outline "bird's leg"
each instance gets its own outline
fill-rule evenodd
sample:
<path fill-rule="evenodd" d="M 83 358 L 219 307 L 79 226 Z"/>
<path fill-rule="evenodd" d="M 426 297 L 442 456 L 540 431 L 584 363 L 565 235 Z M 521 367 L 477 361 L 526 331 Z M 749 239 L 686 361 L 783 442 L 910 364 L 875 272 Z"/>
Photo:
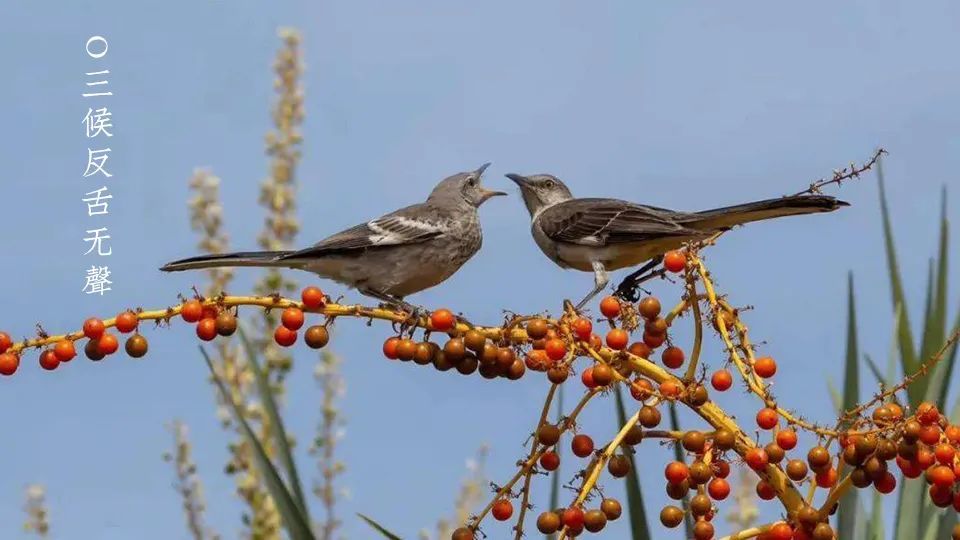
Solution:
<path fill-rule="evenodd" d="M 576 310 L 579 311 L 593 298 L 605 288 L 609 281 L 609 278 L 603 263 L 594 261 L 592 265 L 595 277 L 595 287 L 590 293 L 577 304 Z"/>
<path fill-rule="evenodd" d="M 615 295 L 627 301 L 634 302 L 638 301 L 638 290 L 641 284 L 655 277 L 661 276 L 665 275 L 665 269 L 651 271 L 663 261 L 662 255 L 652 259 L 640 268 L 623 279 L 616 289 Z"/>

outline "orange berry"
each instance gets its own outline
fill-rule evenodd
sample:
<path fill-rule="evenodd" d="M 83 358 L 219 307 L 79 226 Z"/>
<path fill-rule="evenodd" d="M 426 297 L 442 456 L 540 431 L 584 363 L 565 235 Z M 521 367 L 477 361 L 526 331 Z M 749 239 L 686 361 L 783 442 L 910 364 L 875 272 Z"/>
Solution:
<path fill-rule="evenodd" d="M 658 334 L 644 331 L 643 336 L 643 343 L 652 349 L 654 349 L 660 346 L 665 342 L 666 338 L 666 334 Z"/>
<path fill-rule="evenodd" d="M 815 474 L 815 479 L 818 486 L 822 488 L 831 488 L 836 484 L 838 477 L 838 472 L 832 465 L 831 467 Z"/>
<path fill-rule="evenodd" d="M 593 380 L 597 386 L 605 386 L 609 384 L 613 381 L 614 377 L 613 369 L 605 364 L 599 363 L 593 367 Z"/>
<path fill-rule="evenodd" d="M 97 341 L 97 349 L 99 353 L 105 356 L 115 353 L 119 347 L 119 342 L 115 335 L 108 333 L 104 333 Z"/>
<path fill-rule="evenodd" d="M 648 360 L 652 352 L 651 348 L 646 344 L 642 342 L 636 342 L 631 344 L 627 350 L 631 354 Z"/>
<path fill-rule="evenodd" d="M 750 448 L 745 455 L 745 460 L 748 466 L 755 470 L 761 470 L 768 464 L 769 460 L 767 453 L 762 448 Z"/>
<path fill-rule="evenodd" d="M 182 305 L 181 312 L 181 316 L 184 321 L 191 323 L 197 322 L 201 320 L 203 313 L 203 305 L 197 300 L 189 300 Z"/>
<path fill-rule="evenodd" d="M 104 334 L 105 328 L 103 321 L 98 318 L 88 318 L 83 324 L 83 332 L 86 337 L 90 339 L 95 340 L 99 338 Z"/>
<path fill-rule="evenodd" d="M 59 366 L 60 362 L 53 350 L 48 349 L 43 351 L 40 355 L 39 359 L 39 363 L 42 368 L 46 370 L 51 371 L 55 369 Z"/>
<path fill-rule="evenodd" d="M 667 398 L 674 398 L 678 397 L 680 393 L 680 389 L 679 385 L 675 381 L 667 380 L 660 384 L 659 388 L 660 394 Z"/>
<path fill-rule="evenodd" d="M 774 428 L 778 422 L 778 416 L 775 410 L 764 407 L 756 414 L 756 421 L 759 427 L 769 430 Z"/>
<path fill-rule="evenodd" d="M 931 425 L 938 421 L 939 417 L 939 412 L 937 408 L 934 404 L 927 402 L 921 402 L 916 409 L 916 417 L 919 422 L 924 425 Z"/>
<path fill-rule="evenodd" d="M 925 448 L 920 448 L 917 453 L 916 457 L 916 461 L 920 466 L 921 468 L 926 469 L 933 465 L 935 462 L 935 458 L 934 454 Z"/>
<path fill-rule="evenodd" d="M 665 349 L 662 354 L 662 362 L 666 367 L 674 369 L 679 368 L 683 364 L 685 357 L 683 350 L 678 347 L 672 346 Z"/>
<path fill-rule="evenodd" d="M 712 386 L 717 390 L 722 392 L 728 390 L 732 385 L 733 380 L 730 372 L 724 368 L 713 373 L 711 380 Z"/>
<path fill-rule="evenodd" d="M 681 250 L 673 250 L 665 253 L 663 263 L 665 268 L 669 271 L 675 273 L 681 272 L 686 267 L 686 256 Z"/>
<path fill-rule="evenodd" d="M 136 329 L 139 323 L 139 320 L 136 314 L 131 311 L 126 311 L 117 315 L 115 322 L 115 326 L 120 333 L 129 333 Z"/>
<path fill-rule="evenodd" d="M 942 465 L 937 465 L 928 472 L 928 478 L 933 484 L 944 488 L 951 488 L 956 479 L 952 469 L 952 468 Z"/>
<path fill-rule="evenodd" d="M 932 424 L 930 425 L 924 425 L 920 431 L 920 440 L 924 443 L 930 445 L 934 445 L 938 443 L 940 439 L 941 431 L 938 425 Z"/>
<path fill-rule="evenodd" d="M 494 504 L 491 511 L 494 518 L 500 521 L 506 521 L 513 515 L 513 504 L 507 499 L 499 499 Z"/>
<path fill-rule="evenodd" d="M 769 540 L 790 540 L 794 539 L 794 531 L 786 522 L 778 522 L 769 529 L 767 533 Z"/>
<path fill-rule="evenodd" d="M 217 337 L 216 319 L 212 318 L 202 318 L 196 326 L 196 333 L 199 338 L 204 341 L 210 341 Z"/>
<path fill-rule="evenodd" d="M 767 482 L 761 479 L 757 484 L 756 488 L 756 492 L 759 498 L 763 500 L 771 500 L 776 497 L 776 492 L 774 488 Z"/>
<path fill-rule="evenodd" d="M 289 330 L 294 331 L 299 330 L 304 323 L 304 315 L 303 311 L 295 307 L 289 307 L 284 310 L 281 316 L 281 322 L 283 326 Z"/>
<path fill-rule="evenodd" d="M 592 334 L 592 323 L 589 319 L 581 317 L 575 320 L 572 325 L 575 334 L 580 341 L 589 341 Z"/>
<path fill-rule="evenodd" d="M 593 375 L 594 367 L 590 367 L 581 372 L 581 380 L 585 387 L 589 389 L 594 389 L 597 385 L 594 380 Z"/>
<path fill-rule="evenodd" d="M 791 429 L 785 429 L 778 432 L 776 436 L 777 445 L 786 450 L 791 450 L 797 445 L 797 435 L 795 431 Z"/>
<path fill-rule="evenodd" d="M 584 519 L 584 511 L 578 507 L 571 507 L 563 510 L 562 520 L 565 526 L 570 529 L 579 529 L 583 527 Z"/>
<path fill-rule="evenodd" d="M 649 320 L 657 319 L 661 311 L 661 302 L 655 297 L 649 296 L 642 299 L 639 303 L 639 311 L 642 317 Z"/>
<path fill-rule="evenodd" d="M 308 286 L 301 291 L 301 299 L 306 309 L 317 309 L 323 306 L 325 302 L 325 296 L 320 288 L 313 286 Z"/>
<path fill-rule="evenodd" d="M 710 497 L 716 500 L 724 500 L 729 494 L 731 490 L 729 482 L 722 478 L 713 478 L 708 484 L 707 489 Z"/>
<path fill-rule="evenodd" d="M 954 444 L 960 443 L 960 427 L 951 424 L 947 426 L 944 430 L 944 435 L 946 436 L 947 440 Z"/>
<path fill-rule="evenodd" d="M 600 310 L 603 315 L 609 319 L 615 318 L 619 315 L 621 310 L 620 301 L 616 298 L 612 296 L 607 296 L 600 301 Z"/>
<path fill-rule="evenodd" d="M 952 466 L 955 454 L 955 449 L 948 444 L 942 443 L 937 445 L 934 451 L 937 461 L 943 464 Z"/>
<path fill-rule="evenodd" d="M 578 457 L 585 458 L 594 452 L 594 444 L 592 438 L 584 434 L 579 434 L 574 436 L 571 442 L 571 448 L 573 453 Z"/>
<path fill-rule="evenodd" d="M 76 356 L 76 351 L 73 342 L 65 339 L 65 340 L 58 341 L 53 350 L 60 362 L 68 362 Z"/>
<path fill-rule="evenodd" d="M 631 396 L 638 401 L 646 400 L 651 395 L 653 388 L 652 384 L 647 379 L 639 378 L 633 382 L 630 388 Z"/>
<path fill-rule="evenodd" d="M 277 344 L 284 347 L 288 347 L 294 344 L 297 339 L 297 332 L 288 328 L 288 327 L 282 325 L 277 327 L 274 333 L 274 339 Z"/>
<path fill-rule="evenodd" d="M 548 357 L 552 360 L 557 361 L 562 359 L 566 356 L 567 350 L 566 345 L 562 339 L 554 338 L 547 341 L 544 349 Z"/>
<path fill-rule="evenodd" d="M 618 328 L 614 328 L 609 331 L 606 336 L 606 342 L 609 347 L 616 350 L 623 350 L 627 345 L 629 338 L 628 332 Z"/>
<path fill-rule="evenodd" d="M 19 366 L 19 358 L 16 354 L 5 352 L 0 355 L 0 375 L 9 376 L 15 373 Z"/>
<path fill-rule="evenodd" d="M 394 360 L 398 358 L 398 352 L 397 350 L 400 342 L 400 338 L 396 337 L 392 337 L 385 340 L 382 348 L 384 356 L 389 359 Z"/>
<path fill-rule="evenodd" d="M 776 373 L 777 369 L 776 362 L 770 357 L 763 357 L 756 360 L 753 367 L 755 373 L 762 378 L 770 378 Z"/>
<path fill-rule="evenodd" d="M 665 469 L 665 479 L 672 484 L 680 484 L 689 478 L 689 468 L 683 462 L 675 461 L 668 464 Z"/>
<path fill-rule="evenodd" d="M 456 324 L 456 319 L 453 313 L 448 309 L 442 308 L 431 313 L 430 320 L 431 327 L 436 330 L 442 332 L 446 332 L 454 328 Z"/>
<path fill-rule="evenodd" d="M 0 353 L 6 352 L 12 345 L 12 340 L 9 334 L 4 332 L 0 332 Z"/>
<path fill-rule="evenodd" d="M 540 456 L 539 462 L 540 466 L 545 470 L 550 471 L 556 470 L 560 464 L 560 460 L 559 456 L 556 452 L 552 451 L 547 451 Z"/>

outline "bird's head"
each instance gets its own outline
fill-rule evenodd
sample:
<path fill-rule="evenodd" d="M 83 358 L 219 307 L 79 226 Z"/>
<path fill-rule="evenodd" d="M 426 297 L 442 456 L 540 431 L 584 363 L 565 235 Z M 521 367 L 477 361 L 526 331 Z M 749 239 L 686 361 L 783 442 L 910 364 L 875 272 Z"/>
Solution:
<path fill-rule="evenodd" d="M 532 218 L 541 211 L 556 204 L 573 198 L 572 194 L 567 186 L 556 177 L 548 174 L 541 174 L 526 176 L 511 173 L 505 175 L 519 186 L 522 198 Z"/>
<path fill-rule="evenodd" d="M 481 178 L 483 173 L 491 163 L 486 163 L 474 171 L 458 173 L 443 180 L 436 186 L 429 196 L 428 201 L 458 202 L 464 202 L 474 207 L 478 207 L 491 197 L 498 196 L 506 196 L 504 192 L 490 190 L 481 186 Z"/>

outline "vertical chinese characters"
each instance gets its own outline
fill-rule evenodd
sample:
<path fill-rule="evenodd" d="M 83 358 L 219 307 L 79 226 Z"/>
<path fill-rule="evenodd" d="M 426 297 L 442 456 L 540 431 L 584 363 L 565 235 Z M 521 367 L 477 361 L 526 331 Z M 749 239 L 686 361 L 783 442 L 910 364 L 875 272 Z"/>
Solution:
<path fill-rule="evenodd" d="M 87 160 L 85 169 L 82 175 L 84 179 L 102 177 L 104 182 L 113 176 L 108 170 L 107 165 L 111 151 L 107 141 L 113 136 L 112 112 L 104 104 L 113 94 L 109 87 L 109 69 L 95 69 L 84 73 L 87 77 L 86 90 L 81 97 L 91 101 L 82 120 L 87 141 Z M 91 221 L 92 227 L 86 230 L 84 242 L 89 244 L 83 256 L 106 257 L 113 253 L 109 243 L 111 236 L 102 216 L 109 215 L 109 200 L 113 198 L 106 184 L 100 187 L 86 192 L 82 200 L 87 206 L 87 214 Z M 111 289 L 111 273 L 108 265 L 93 263 L 85 272 L 84 293 L 102 295 Z M 100 35 L 90 37 L 86 43 L 86 53 L 94 62 L 93 67 L 102 67 L 100 62 L 106 55 L 109 47 L 106 39 Z"/>

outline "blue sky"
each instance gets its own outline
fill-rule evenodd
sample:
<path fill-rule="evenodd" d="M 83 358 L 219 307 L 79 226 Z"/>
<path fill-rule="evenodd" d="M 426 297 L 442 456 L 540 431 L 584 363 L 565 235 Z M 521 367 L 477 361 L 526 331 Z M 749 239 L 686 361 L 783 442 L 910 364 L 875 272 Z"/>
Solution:
<path fill-rule="evenodd" d="M 0 134 L 3 169 L 1 328 L 17 336 L 30 335 L 38 321 L 50 332 L 76 328 L 90 314 L 109 316 L 124 308 L 168 306 L 201 276 L 159 274 L 158 265 L 195 252 L 187 217 L 187 180 L 195 166 L 208 166 L 221 178 L 227 225 L 234 248 L 252 248 L 263 219 L 255 198 L 268 166 L 263 152 L 278 26 L 296 26 L 304 35 L 306 118 L 298 200 L 304 245 L 370 217 L 422 199 L 439 178 L 492 161 L 486 181 L 513 194 L 482 207 L 486 247 L 451 280 L 414 298 L 426 306 L 449 306 L 483 322 L 499 321 L 504 308 L 522 312 L 553 309 L 590 288 L 590 275 L 555 269 L 529 238 L 526 213 L 503 173 L 553 172 L 580 195 L 613 196 L 689 211 L 790 193 L 883 145 L 891 154 L 884 165 L 907 288 L 917 310 L 936 231 L 936 212 L 942 185 L 955 197 L 960 159 L 960 63 L 959 5 L 945 0 L 919 4 L 907 1 L 702 4 L 556 1 L 422 2 L 177 2 L 155 7 L 116 1 L 46 5 L 7 2 L 0 10 L 5 128 Z M 189 423 L 213 527 L 230 539 L 239 531 L 239 502 L 222 470 L 228 441 L 214 417 L 213 393 L 189 327 L 177 325 L 148 333 L 152 352 L 140 362 L 117 356 L 96 366 L 82 359 L 54 373 L 42 373 L 30 355 L 16 377 L 0 381 L 0 410 L 4 411 L 3 463 L 0 468 L 0 537 L 18 537 L 24 486 L 35 481 L 47 485 L 56 539 L 186 538 L 172 471 L 160 458 L 172 442 L 164 425 L 176 417 Z M 484 442 L 492 447 L 487 469 L 495 482 L 509 477 L 542 402 L 547 382 L 533 376 L 516 383 L 459 377 L 382 361 L 378 350 L 389 329 L 346 320 L 338 323 L 333 348 L 344 357 L 346 437 L 338 450 L 349 467 L 341 482 L 352 494 L 340 509 L 346 537 L 371 537 L 352 512 L 366 512 L 408 537 L 449 513 L 467 458 Z M 838 192 L 852 207 L 836 214 L 752 225 L 729 234 L 707 256 L 719 285 L 735 303 L 757 307 L 746 316 L 755 340 L 781 363 L 777 392 L 782 402 L 822 421 L 831 416 L 824 379 L 841 377 L 846 272 L 855 274 L 862 349 L 884 359 L 892 326 L 874 177 L 868 176 Z M 115 135 L 110 142 L 114 291 L 101 299 L 82 294 L 86 218 L 80 197 L 93 186 L 82 177 L 87 148 L 80 122 L 88 104 L 80 96 L 91 64 L 82 46 L 92 33 L 108 36 Z M 300 349 L 289 383 L 288 426 L 306 446 L 319 415 L 319 396 L 311 376 L 315 356 Z M 641 450 L 651 515 L 663 502 L 660 469 L 672 454 L 654 445 Z M 615 432 L 612 401 L 605 399 L 589 408 L 583 422 L 598 441 Z M 731 393 L 720 403 L 744 418 L 752 418 L 756 404 Z M 241 271 L 233 290 L 247 291 L 259 272 Z M 665 301 L 677 299 L 679 288 L 663 282 L 654 288 Z M 705 359 L 716 364 L 722 351 L 711 341 Z M 535 501 L 544 504 L 548 484 L 539 482 Z M 507 535 L 506 525 L 487 529 L 493 539 Z M 301 451 L 304 474 L 314 466 Z M 335 295 L 343 288 L 319 283 Z"/>

